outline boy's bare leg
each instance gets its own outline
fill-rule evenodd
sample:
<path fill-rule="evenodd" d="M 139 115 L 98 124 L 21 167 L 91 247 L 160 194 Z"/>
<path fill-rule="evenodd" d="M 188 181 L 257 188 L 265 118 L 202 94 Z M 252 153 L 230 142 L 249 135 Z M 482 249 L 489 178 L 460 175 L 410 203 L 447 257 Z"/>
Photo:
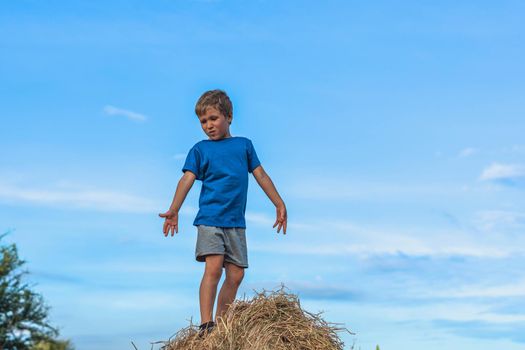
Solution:
<path fill-rule="evenodd" d="M 231 263 L 227 262 L 225 264 L 226 273 L 226 277 L 221 288 L 218 298 L 216 314 L 216 321 L 220 317 L 222 317 L 229 307 L 229 306 L 235 299 L 238 288 L 241 283 L 244 276 L 244 268 L 243 268 Z"/>
<path fill-rule="evenodd" d="M 201 324 L 208 322 L 213 320 L 213 308 L 217 290 L 217 286 L 221 278 L 224 258 L 224 255 L 207 255 L 205 259 L 205 271 L 200 286 L 199 294 L 200 298 L 200 302 Z"/>

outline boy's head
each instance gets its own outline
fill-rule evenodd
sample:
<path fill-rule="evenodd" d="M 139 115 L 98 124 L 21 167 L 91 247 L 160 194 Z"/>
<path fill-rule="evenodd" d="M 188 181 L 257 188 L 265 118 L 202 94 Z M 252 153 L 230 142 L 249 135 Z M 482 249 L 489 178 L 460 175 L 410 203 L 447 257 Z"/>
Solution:
<path fill-rule="evenodd" d="M 195 107 L 195 111 L 201 123 L 201 126 L 208 137 L 213 140 L 219 140 L 225 138 L 230 137 L 229 128 L 233 118 L 233 106 L 227 94 L 221 90 L 212 90 L 204 93 L 199 99 Z"/>

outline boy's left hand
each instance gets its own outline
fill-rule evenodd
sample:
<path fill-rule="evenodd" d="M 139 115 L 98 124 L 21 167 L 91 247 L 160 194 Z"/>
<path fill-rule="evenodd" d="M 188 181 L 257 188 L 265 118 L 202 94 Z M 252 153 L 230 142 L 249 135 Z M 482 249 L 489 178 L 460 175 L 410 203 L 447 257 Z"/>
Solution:
<path fill-rule="evenodd" d="M 283 234 L 286 234 L 287 222 L 287 212 L 286 208 L 284 204 L 283 204 L 276 207 L 276 217 L 277 215 L 276 221 L 272 228 L 274 228 L 278 225 L 277 233 L 279 233 L 281 228 L 283 228 Z"/>

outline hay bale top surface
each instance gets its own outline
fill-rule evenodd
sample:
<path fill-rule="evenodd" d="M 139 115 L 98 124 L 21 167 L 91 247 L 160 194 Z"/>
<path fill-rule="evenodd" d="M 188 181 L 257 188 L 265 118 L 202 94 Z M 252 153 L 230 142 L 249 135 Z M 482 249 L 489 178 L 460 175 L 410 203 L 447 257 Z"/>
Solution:
<path fill-rule="evenodd" d="M 215 328 L 201 340 L 198 334 L 198 326 L 191 324 L 178 332 L 162 346 L 162 350 L 256 350 L 288 350 L 292 349 L 303 350 L 313 349 L 320 350 L 342 350 L 345 346 L 336 333 L 344 331 L 351 333 L 347 329 L 325 321 L 320 317 L 321 313 L 315 314 L 302 310 L 298 296 L 284 291 L 285 287 L 281 286 L 280 290 L 259 292 L 250 300 L 235 300 L 223 317 L 218 319 Z"/>

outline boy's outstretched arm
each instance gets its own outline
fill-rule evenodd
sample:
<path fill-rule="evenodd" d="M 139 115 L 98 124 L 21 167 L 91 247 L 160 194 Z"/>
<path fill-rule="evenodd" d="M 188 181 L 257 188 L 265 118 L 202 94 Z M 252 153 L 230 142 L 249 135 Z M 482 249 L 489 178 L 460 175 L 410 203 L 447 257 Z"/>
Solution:
<path fill-rule="evenodd" d="M 184 201 L 196 178 L 195 174 L 190 171 L 185 171 L 185 172 L 179 181 L 172 203 L 168 211 L 164 213 L 159 214 L 159 216 L 165 218 L 163 229 L 164 234 L 166 237 L 171 229 L 171 235 L 174 236 L 174 231 L 178 234 L 178 213 Z"/>
<path fill-rule="evenodd" d="M 277 216 L 275 224 L 273 225 L 274 229 L 278 224 L 277 232 L 280 232 L 281 226 L 283 229 L 283 234 L 286 234 L 287 224 L 287 211 L 284 202 L 278 193 L 271 179 L 260 164 L 255 170 L 254 168 L 253 174 L 257 182 L 264 191 L 275 206 L 276 206 Z"/>

